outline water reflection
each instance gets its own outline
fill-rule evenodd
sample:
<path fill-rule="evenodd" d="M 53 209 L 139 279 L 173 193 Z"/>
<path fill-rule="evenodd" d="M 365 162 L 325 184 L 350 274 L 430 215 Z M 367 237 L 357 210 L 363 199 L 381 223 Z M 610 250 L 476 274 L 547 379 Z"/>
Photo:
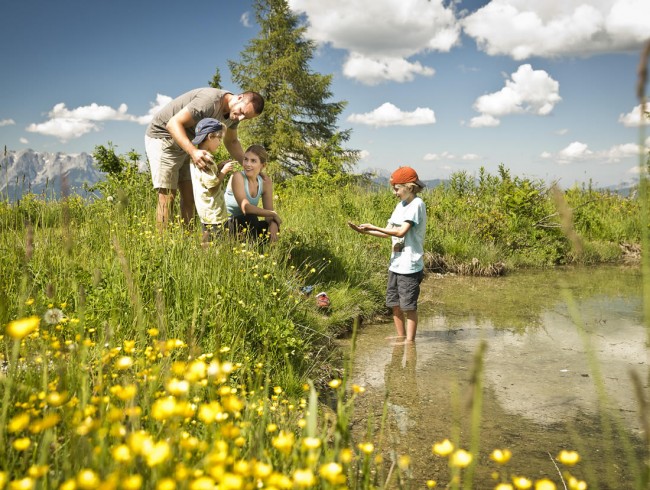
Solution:
<path fill-rule="evenodd" d="M 418 389 L 418 383 L 416 374 L 417 354 L 416 344 L 402 344 L 393 346 L 391 359 L 384 369 L 384 381 L 387 394 L 387 406 L 390 414 L 394 418 L 398 431 L 404 436 L 415 423 L 415 416 L 409 413 L 417 409 L 420 397 Z"/>
<path fill-rule="evenodd" d="M 484 403 L 482 433 L 483 448 L 509 447 L 519 457 L 520 472 L 542 472 L 549 476 L 556 472 L 548 455 L 564 448 L 583 448 L 594 467 L 604 472 L 600 488 L 621 488 L 613 480 L 629 481 L 631 472 L 612 449 L 623 444 L 616 433 L 604 440 L 602 436 L 604 405 L 597 386 L 602 386 L 613 414 L 634 442 L 641 431 L 634 392 L 628 371 L 636 370 L 644 381 L 647 398 L 648 353 L 641 309 L 641 277 L 635 269 L 598 268 L 520 274 L 494 279 L 430 277 L 423 284 L 423 299 L 416 345 L 392 345 L 385 337 L 392 335 L 392 323 L 363 326 L 358 337 L 351 381 L 368 387 L 368 396 L 360 402 L 357 422 L 366 429 L 368 415 L 380 420 L 385 401 L 386 411 L 385 444 L 391 453 L 408 454 L 413 458 L 415 475 L 423 481 L 446 468 L 431 456 L 431 443 L 450 436 L 457 424 L 462 438 L 468 439 L 469 409 L 462 403 L 470 389 L 473 354 L 484 339 L 488 345 L 484 360 Z M 571 292 L 579 319 L 572 316 L 562 293 L 563 286 Z M 478 478 L 490 479 L 488 472 Z"/>

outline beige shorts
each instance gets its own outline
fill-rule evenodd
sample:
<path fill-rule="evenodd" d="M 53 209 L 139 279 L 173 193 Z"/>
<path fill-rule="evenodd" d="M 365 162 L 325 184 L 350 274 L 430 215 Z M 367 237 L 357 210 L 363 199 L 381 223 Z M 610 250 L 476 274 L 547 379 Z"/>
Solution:
<path fill-rule="evenodd" d="M 178 182 L 191 181 L 190 162 L 190 156 L 171 138 L 162 139 L 149 137 L 145 135 L 145 147 L 151 171 L 153 186 L 157 189 L 170 189 L 174 190 L 178 189 Z"/>

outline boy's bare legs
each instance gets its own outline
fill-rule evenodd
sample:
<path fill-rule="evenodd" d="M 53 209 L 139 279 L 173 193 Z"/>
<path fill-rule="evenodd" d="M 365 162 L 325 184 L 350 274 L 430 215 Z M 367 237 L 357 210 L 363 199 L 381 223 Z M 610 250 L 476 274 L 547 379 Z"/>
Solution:
<path fill-rule="evenodd" d="M 414 342 L 416 334 L 418 321 L 418 315 L 417 310 L 405 311 L 406 319 L 406 338 L 407 342 Z"/>
<path fill-rule="evenodd" d="M 393 312 L 393 317 L 394 323 L 396 330 L 396 338 L 404 338 L 406 335 L 405 325 L 404 318 L 404 314 L 399 306 L 393 306 L 392 310 Z"/>
<path fill-rule="evenodd" d="M 407 342 L 414 342 L 417 329 L 418 317 L 417 310 L 408 311 L 404 312 L 399 306 L 393 306 L 393 318 L 396 330 L 396 339 L 403 339 Z"/>

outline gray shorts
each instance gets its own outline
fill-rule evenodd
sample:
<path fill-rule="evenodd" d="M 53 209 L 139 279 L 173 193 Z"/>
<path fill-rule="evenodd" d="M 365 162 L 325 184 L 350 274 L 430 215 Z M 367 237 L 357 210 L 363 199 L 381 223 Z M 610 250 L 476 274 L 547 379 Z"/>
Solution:
<path fill-rule="evenodd" d="M 420 284 L 424 276 L 424 271 L 420 271 L 412 274 L 400 274 L 389 271 L 388 276 L 388 283 L 386 295 L 386 306 L 392 308 L 398 305 L 402 311 L 416 311 L 418 298 L 420 293 Z"/>
<path fill-rule="evenodd" d="M 152 138 L 145 135 L 145 147 L 150 167 L 154 189 L 178 189 L 179 182 L 187 181 L 191 180 L 190 163 L 190 156 L 171 138 Z"/>

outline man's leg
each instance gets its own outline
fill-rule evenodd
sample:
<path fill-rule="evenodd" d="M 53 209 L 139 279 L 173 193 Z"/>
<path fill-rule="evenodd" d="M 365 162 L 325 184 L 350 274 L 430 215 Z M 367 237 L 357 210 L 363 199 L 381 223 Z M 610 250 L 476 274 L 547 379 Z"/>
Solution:
<path fill-rule="evenodd" d="M 169 223 L 169 220 L 171 215 L 176 194 L 176 190 L 166 189 L 158 189 L 158 200 L 156 216 L 157 223 L 159 230 L 165 229 Z"/>
<path fill-rule="evenodd" d="M 185 225 L 189 225 L 190 221 L 194 218 L 195 214 L 195 205 L 193 193 L 192 181 L 189 180 L 179 182 L 180 198 L 181 215 Z"/>

